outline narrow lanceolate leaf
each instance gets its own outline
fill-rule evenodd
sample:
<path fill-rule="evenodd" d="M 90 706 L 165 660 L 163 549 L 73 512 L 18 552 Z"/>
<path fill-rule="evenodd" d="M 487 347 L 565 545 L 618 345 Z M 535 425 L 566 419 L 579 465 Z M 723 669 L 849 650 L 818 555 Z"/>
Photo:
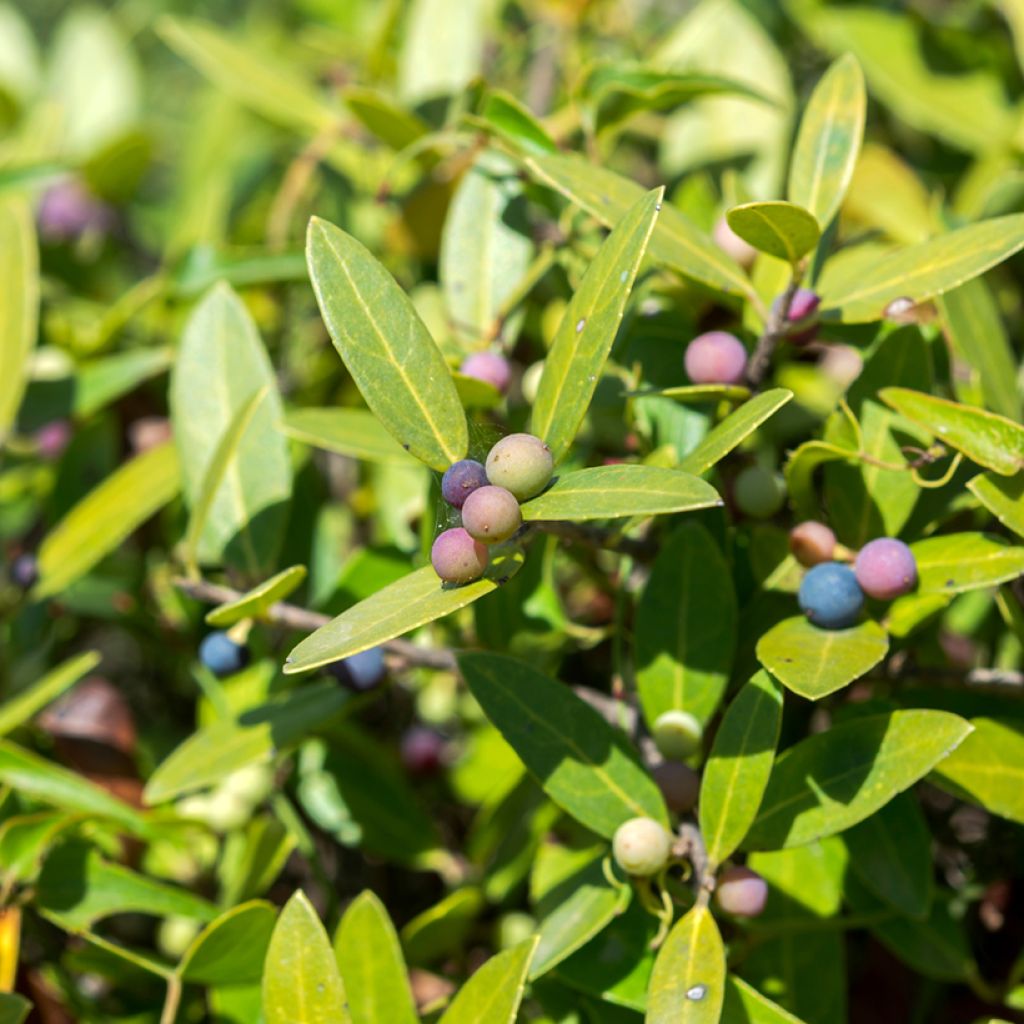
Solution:
<path fill-rule="evenodd" d="M 514 294 L 530 264 L 533 248 L 526 217 L 522 183 L 514 163 L 496 151 L 484 149 L 462 177 L 449 205 L 441 240 L 439 274 L 448 314 L 455 332 L 470 344 L 476 345 L 499 334 L 499 319 L 509 298 Z"/>
<path fill-rule="evenodd" d="M 1024 823 L 1024 718 L 1010 719 L 976 718 L 971 721 L 975 731 L 949 756 L 937 765 L 932 775 L 932 781 L 956 795 L 979 805 L 992 813 L 1016 822 Z"/>
<path fill-rule="evenodd" d="M 798 846 L 843 831 L 863 820 L 928 773 L 963 741 L 973 728 L 966 720 L 946 712 L 930 710 L 905 710 L 854 719 L 803 740 L 786 750 L 776 761 L 759 813 L 743 844 L 744 848 L 769 850 Z"/>
<path fill-rule="evenodd" d="M 732 230 L 756 249 L 782 260 L 795 264 L 816 247 L 820 238 L 820 226 L 812 213 L 797 204 L 782 201 L 763 201 L 749 203 L 734 207 L 727 212 L 727 221 Z"/>
<path fill-rule="evenodd" d="M 377 897 L 367 889 L 350 904 L 343 917 L 334 938 L 334 950 L 344 985 L 353 1024 L 415 1024 L 418 1020 L 397 935 L 386 910 Z"/>
<path fill-rule="evenodd" d="M 886 255 L 869 266 L 847 264 L 831 274 L 826 269 L 820 285 L 824 309 L 835 312 L 844 323 L 879 321 L 892 299 L 907 297 L 919 303 L 951 290 L 997 265 L 1024 247 L 1024 214 L 1014 214 L 979 222 Z"/>
<path fill-rule="evenodd" d="M 460 654 L 459 663 L 470 689 L 487 715 L 555 803 L 593 831 L 609 838 L 626 819 L 644 815 L 667 823 L 667 813 L 659 790 L 639 761 L 625 734 L 607 723 L 603 717 L 562 683 L 556 682 L 525 663 L 506 656 L 477 653 Z"/>
<path fill-rule="evenodd" d="M 522 553 L 516 550 L 500 551 L 492 549 L 490 565 L 484 577 L 472 583 L 456 587 L 444 585 L 429 565 L 390 584 L 337 617 L 296 646 L 288 656 L 283 670 L 288 674 L 308 671 L 375 646 L 411 631 L 429 622 L 442 618 L 490 593 L 514 575 L 522 564 Z"/>
<path fill-rule="evenodd" d="M 634 661 L 641 707 L 650 727 L 663 712 L 683 708 L 705 723 L 717 709 L 729 677 L 736 646 L 737 601 L 727 561 L 711 534 L 701 524 L 689 523 L 679 528 L 663 546 L 639 601 L 636 612 Z"/>
<path fill-rule="evenodd" d="M 642 465 L 614 465 L 589 468 L 560 475 L 545 492 L 521 505 L 523 521 L 579 521 L 660 514 L 719 506 L 722 502 L 717 492 L 708 484 L 696 477 L 678 470 Z"/>
<path fill-rule="evenodd" d="M 1001 475 L 1011 476 L 1024 467 L 1024 427 L 1010 419 L 985 410 L 908 389 L 891 387 L 878 392 L 883 401 L 898 412 L 929 430 L 938 440 L 960 451 L 970 459 Z"/>
<path fill-rule="evenodd" d="M 756 650 L 758 660 L 790 690 L 810 700 L 818 700 L 863 676 L 884 658 L 888 650 L 888 637 L 873 619 L 842 630 L 821 629 L 800 615 L 784 620 L 771 628 L 759 639 Z"/>
<path fill-rule="evenodd" d="M 465 416 L 449 369 L 439 349 L 405 293 L 386 270 L 364 246 L 342 230 L 318 218 L 311 219 L 306 247 L 309 271 L 321 313 L 336 348 L 371 410 L 403 448 L 438 472 L 464 456 L 469 443 Z"/>
<path fill-rule="evenodd" d="M 194 515 L 209 505 L 193 549 L 200 564 L 217 564 L 223 561 L 258 576 L 272 570 L 284 528 L 292 482 L 287 443 L 280 431 L 282 410 L 273 369 L 252 317 L 236 293 L 226 284 L 217 284 L 200 301 L 186 323 L 172 374 L 170 398 L 175 440 L 180 454 L 185 495 Z M 246 407 L 263 391 L 265 396 L 246 417 Z M 220 480 L 210 500 L 207 491 L 217 475 Z M 218 461 L 225 467 L 218 475 Z"/>
<path fill-rule="evenodd" d="M 654 260 L 717 291 L 744 296 L 752 296 L 752 286 L 743 271 L 677 209 L 665 204 L 650 241 L 649 252 Z M 581 207 L 603 224 L 611 226 L 619 222 L 644 194 L 643 187 L 630 180 L 575 156 L 553 155 L 534 156 L 526 161 L 528 169 L 539 179 Z"/>
<path fill-rule="evenodd" d="M 4 438 L 14 421 L 24 393 L 28 357 L 36 340 L 39 299 L 38 252 L 31 207 L 27 200 L 17 195 L 0 197 L 0 368 L 0 443 Z"/>
<path fill-rule="evenodd" d="M 783 388 L 777 388 L 763 392 L 743 404 L 709 432 L 705 438 L 682 461 L 679 468 L 687 472 L 698 474 L 704 473 L 733 450 L 793 397 L 793 392 Z"/>
<path fill-rule="evenodd" d="M 534 937 L 506 951 L 496 954 L 474 973 L 457 994 L 438 1024 L 479 1024 L 485 1020 L 489 1024 L 514 1024 L 522 998 L 530 965 L 538 942 Z"/>
<path fill-rule="evenodd" d="M 557 463 L 567 453 L 583 420 L 600 378 L 661 208 L 664 190 L 659 188 L 645 195 L 632 206 L 601 246 L 567 308 L 547 354 L 532 413 L 531 431 L 547 442 Z"/>
<path fill-rule="evenodd" d="M 862 143 L 867 101 L 863 73 L 855 57 L 848 53 L 833 63 L 815 87 L 802 118 L 789 174 L 788 199 L 810 211 L 821 226 L 827 226 L 838 212 L 852 178 Z"/>
<path fill-rule="evenodd" d="M 371 412 L 361 409 L 339 408 L 303 408 L 289 411 L 284 415 L 283 428 L 287 435 L 308 445 L 369 462 L 412 465 L 415 460 L 389 435 L 381 431 L 381 423 Z"/>
<path fill-rule="evenodd" d="M 726 978 L 725 1001 L 722 1009 L 721 1024 L 804 1024 L 798 1018 L 766 997 L 751 985 L 730 973 Z"/>
<path fill-rule="evenodd" d="M 649 985 L 646 1024 L 718 1024 L 723 1007 L 726 970 L 724 947 L 713 917 L 706 907 L 696 906 L 675 924 L 658 953 Z"/>
<path fill-rule="evenodd" d="M 258 983 L 262 976 L 264 959 L 276 921 L 276 908 L 264 900 L 253 900 L 227 910 L 207 926 L 191 943 L 178 966 L 177 972 L 184 981 L 204 985 L 237 985 Z"/>
<path fill-rule="evenodd" d="M 720 864 L 738 847 L 756 817 L 771 771 L 780 729 L 782 710 L 782 689 L 767 672 L 759 671 L 744 686 L 729 705 L 715 738 L 702 778 L 699 805 L 699 820 L 709 859 L 714 864 Z"/>
<path fill-rule="evenodd" d="M 46 597 L 60 592 L 84 575 L 104 557 L 119 547 L 131 533 L 177 495 L 181 482 L 178 456 L 172 442 L 167 442 L 136 457 L 124 464 L 72 508 L 44 539 L 39 550 L 40 579 L 35 589 L 36 597 Z"/>
<path fill-rule="evenodd" d="M 89 651 L 67 660 L 35 683 L 0 704 L 0 737 L 26 722 L 99 664 L 101 657 L 97 651 Z"/>
<path fill-rule="evenodd" d="M 511 94 L 495 88 L 487 94 L 481 112 L 481 119 L 492 129 L 527 153 L 537 155 L 556 153 L 558 148 L 544 127 L 526 106 Z"/>
<path fill-rule="evenodd" d="M 235 600 L 219 606 L 208 613 L 204 619 L 208 624 L 220 627 L 229 626 L 245 618 L 258 618 L 264 615 L 273 604 L 284 599 L 298 587 L 307 576 L 306 566 L 295 565 L 281 571 Z"/>
<path fill-rule="evenodd" d="M 305 894 L 298 890 L 283 909 L 273 932 L 266 956 L 262 986 L 262 1007 L 266 1024 L 351 1024 L 352 1019 L 347 1009 L 344 987 L 329 940 L 322 924 Z"/>
<path fill-rule="evenodd" d="M 1009 545 L 1000 538 L 978 533 L 960 533 L 934 536 L 910 545 L 918 567 L 918 592 L 952 594 L 994 586 L 1014 579 L 1024 573 L 1024 547 Z"/>
<path fill-rule="evenodd" d="M 978 499 L 1000 522 L 1019 536 L 1024 538 L 1024 474 L 1007 477 L 990 473 L 979 475 L 967 483 L 968 488 Z"/>

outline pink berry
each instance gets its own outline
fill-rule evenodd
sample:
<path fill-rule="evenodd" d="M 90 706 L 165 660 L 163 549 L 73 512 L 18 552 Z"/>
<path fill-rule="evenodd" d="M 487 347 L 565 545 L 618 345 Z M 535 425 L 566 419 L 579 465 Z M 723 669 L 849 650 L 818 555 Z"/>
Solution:
<path fill-rule="evenodd" d="M 472 354 L 463 361 L 460 370 L 462 374 L 486 382 L 503 394 L 507 391 L 511 377 L 511 372 L 509 364 L 505 358 L 497 353 L 484 351 Z"/>
<path fill-rule="evenodd" d="M 43 460 L 52 461 L 58 459 L 63 453 L 72 438 L 72 427 L 69 421 L 61 419 L 49 422 L 36 431 L 35 437 L 38 453 Z"/>
<path fill-rule="evenodd" d="M 721 216 L 715 224 L 712 233 L 713 242 L 724 252 L 744 268 L 749 268 L 754 262 L 757 256 L 757 250 L 732 230 L 725 216 Z"/>
<path fill-rule="evenodd" d="M 443 737 L 432 729 L 422 726 L 413 726 L 404 733 L 400 745 L 400 754 L 403 765 L 411 776 L 429 776 L 435 774 L 443 766 L 445 745 Z"/>
<path fill-rule="evenodd" d="M 431 562 L 439 577 L 446 582 L 465 583 L 479 579 L 487 568 L 489 557 L 487 546 L 474 539 L 462 526 L 444 531 L 436 538 L 431 549 Z"/>
<path fill-rule="evenodd" d="M 917 568 L 914 556 L 907 544 L 894 538 L 880 538 L 867 543 L 857 555 L 854 566 L 857 581 L 863 591 L 871 597 L 881 600 L 891 600 L 909 592 L 917 584 Z"/>
<path fill-rule="evenodd" d="M 833 560 L 837 540 L 833 531 L 826 525 L 816 521 L 805 521 L 792 529 L 789 534 L 789 549 L 801 565 L 808 567 Z"/>
<path fill-rule="evenodd" d="M 766 881 L 754 871 L 744 866 L 735 866 L 726 869 L 720 874 L 715 891 L 716 900 L 721 909 L 732 915 L 740 917 L 755 917 L 761 914 L 767 901 L 768 890 Z"/>
<path fill-rule="evenodd" d="M 712 331 L 697 336 L 687 347 L 684 358 L 685 369 L 691 381 L 696 384 L 737 384 L 742 382 L 746 371 L 747 353 L 742 343 L 732 334 L 722 331 Z"/>
<path fill-rule="evenodd" d="M 463 525 L 470 535 L 477 540 L 487 543 L 495 543 L 507 539 L 517 532 L 522 522 L 519 504 L 514 495 L 505 488 L 488 484 L 475 490 L 465 500 L 462 510 Z"/>
<path fill-rule="evenodd" d="M 812 290 L 804 288 L 798 288 L 792 298 L 785 319 L 786 324 L 794 325 L 803 322 L 804 326 L 790 331 L 787 335 L 789 341 L 796 345 L 805 345 L 814 340 L 817 334 L 818 324 L 816 314 L 821 302 L 820 296 Z M 782 300 L 781 295 L 772 305 L 774 311 Z"/>
<path fill-rule="evenodd" d="M 679 761 L 664 760 L 652 768 L 652 775 L 660 790 L 669 809 L 677 814 L 687 813 L 696 805 L 699 795 L 700 779 L 696 772 L 687 765 Z"/>

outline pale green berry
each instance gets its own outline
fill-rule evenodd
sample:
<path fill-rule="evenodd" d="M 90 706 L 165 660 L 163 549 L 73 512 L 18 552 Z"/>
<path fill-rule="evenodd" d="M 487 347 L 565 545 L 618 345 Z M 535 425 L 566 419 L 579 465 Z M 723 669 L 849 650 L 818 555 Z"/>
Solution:
<path fill-rule="evenodd" d="M 671 837 L 665 828 L 655 820 L 645 817 L 637 817 L 624 822 L 616 831 L 613 838 L 613 856 L 620 868 L 631 876 L 644 877 L 655 875 L 667 865 L 671 848 Z"/>

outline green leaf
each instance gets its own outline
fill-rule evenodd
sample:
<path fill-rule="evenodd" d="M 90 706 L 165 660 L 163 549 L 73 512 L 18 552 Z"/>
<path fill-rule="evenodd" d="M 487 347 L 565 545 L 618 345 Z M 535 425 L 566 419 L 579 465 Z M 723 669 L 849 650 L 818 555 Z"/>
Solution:
<path fill-rule="evenodd" d="M 446 956 L 459 954 L 465 947 L 469 932 L 486 904 L 478 888 L 467 886 L 455 890 L 444 897 L 436 904 L 423 911 L 406 924 L 401 931 L 401 938 L 408 962 L 421 966 L 436 962 Z"/>
<path fill-rule="evenodd" d="M 610 838 L 621 823 L 634 816 L 648 816 L 667 824 L 667 813 L 659 789 L 641 765 L 625 735 L 607 723 L 602 716 L 562 684 L 547 677 L 525 663 L 506 656 L 480 653 L 461 653 L 459 663 L 473 696 L 554 802 L 595 833 Z"/>
<path fill-rule="evenodd" d="M 793 392 L 783 388 L 777 388 L 763 392 L 742 405 L 711 430 L 697 446 L 683 458 L 679 469 L 701 475 L 732 451 L 793 397 Z"/>
<path fill-rule="evenodd" d="M 687 523 L 675 531 L 658 554 L 636 609 L 634 652 L 638 693 L 643 713 L 649 727 L 667 710 L 684 709 L 706 724 L 717 708 L 729 677 L 736 646 L 737 601 L 728 564 L 712 535 L 700 523 Z"/>
<path fill-rule="evenodd" d="M 99 652 L 90 651 L 68 659 L 37 682 L 21 691 L 0 705 L 0 736 L 5 735 L 26 722 L 98 665 L 101 659 Z"/>
<path fill-rule="evenodd" d="M 289 411 L 284 417 L 283 428 L 288 436 L 309 445 L 361 460 L 378 463 L 408 465 L 414 464 L 414 458 L 388 435 L 382 433 L 380 421 L 368 410 L 343 408 L 302 408 Z"/>
<path fill-rule="evenodd" d="M 581 521 L 668 513 L 720 506 L 723 502 L 713 487 L 698 478 L 680 470 L 634 464 L 595 467 L 569 472 L 557 477 L 550 487 L 540 495 L 524 503 L 521 508 L 523 521 Z"/>
<path fill-rule="evenodd" d="M 657 189 L 642 196 L 616 225 L 599 249 L 567 307 L 547 353 L 531 416 L 531 432 L 547 441 L 557 463 L 567 454 L 588 409 L 623 317 L 627 303 L 662 205 L 664 189 Z"/>
<path fill-rule="evenodd" d="M 729 705 L 717 732 L 702 775 L 699 805 L 699 821 L 708 856 L 713 865 L 720 864 L 737 849 L 755 819 L 770 776 L 781 724 L 783 696 L 781 688 L 767 672 L 759 671 L 743 687 Z"/>
<path fill-rule="evenodd" d="M 499 89 L 491 89 L 486 96 L 480 116 L 492 129 L 530 155 L 543 155 L 557 152 L 557 146 L 543 126 L 521 102 L 511 94 Z"/>
<path fill-rule="evenodd" d="M 340 91 L 341 98 L 350 111 L 368 130 L 394 150 L 400 151 L 411 145 L 430 131 L 429 125 L 415 114 L 394 102 L 389 96 L 375 89 L 357 85 L 347 85 Z"/>
<path fill-rule="evenodd" d="M 36 901 L 39 908 L 68 931 L 80 931 L 91 928 L 94 923 L 110 915 L 133 912 L 159 916 L 174 915 L 188 917 L 204 922 L 214 920 L 218 909 L 206 900 L 188 891 L 140 875 L 121 865 L 106 862 L 97 850 L 78 840 L 72 840 L 55 848 L 45 860 L 36 887 Z"/>
<path fill-rule="evenodd" d="M 949 291 L 1001 263 L 1024 247 L 1024 213 L 982 221 L 917 244 L 900 249 L 865 266 L 857 261 L 845 263 L 831 274 L 827 266 L 819 286 L 825 312 L 834 312 L 846 324 L 881 320 L 886 308 L 893 299 L 905 297 L 919 303 Z"/>
<path fill-rule="evenodd" d="M 1024 537 L 1024 475 L 1018 474 L 1012 477 L 1007 477 L 989 473 L 976 476 L 966 486 L 978 499 L 1001 523 L 1020 537 Z"/>
<path fill-rule="evenodd" d="M 522 564 L 522 553 L 516 549 L 491 549 L 491 565 L 484 577 L 472 583 L 456 587 L 443 585 L 431 566 L 426 566 L 392 583 L 340 615 L 298 644 L 287 657 L 284 669 L 286 674 L 308 671 L 375 646 L 457 611 L 496 589 L 514 575 Z"/>
<path fill-rule="evenodd" d="M 900 794 L 878 811 L 844 833 L 842 837 L 850 854 L 849 863 L 863 884 L 879 898 L 902 914 L 919 919 L 926 917 L 932 898 L 932 842 L 931 831 L 915 796 L 910 792 Z M 958 750 L 972 743 L 977 734 L 977 722 L 973 722 L 976 731 L 967 738 Z"/>
<path fill-rule="evenodd" d="M 172 365 L 173 353 L 169 348 L 131 350 L 87 361 L 78 366 L 74 381 L 73 412 L 76 417 L 86 418 L 104 408 L 121 396 L 130 393 L 141 383 L 165 372 Z"/>
<path fill-rule="evenodd" d="M 342 918 L 334 938 L 334 951 L 344 985 L 353 1024 L 415 1024 L 418 1019 L 398 938 L 386 909 L 372 891 L 366 890 L 353 900 Z"/>
<path fill-rule="evenodd" d="M 0 365 L 4 368 L 0 378 L 0 444 L 14 422 L 24 393 L 29 356 L 36 341 L 39 304 L 38 252 L 31 205 L 20 195 L 0 195 Z"/>
<path fill-rule="evenodd" d="M 800 1020 L 767 998 L 742 979 L 730 974 L 726 976 L 725 997 L 720 1024 L 803 1024 Z"/>
<path fill-rule="evenodd" d="M 723 1007 L 726 968 L 723 944 L 713 917 L 707 907 L 695 906 L 674 925 L 657 955 L 649 987 L 646 1024 L 718 1024 Z"/>
<path fill-rule="evenodd" d="M 326 931 L 305 894 L 301 890 L 294 893 L 282 911 L 272 934 L 266 956 L 262 987 L 262 1001 L 265 1024 L 351 1024 L 344 987 Z"/>
<path fill-rule="evenodd" d="M 490 1024 L 514 1024 L 522 998 L 531 961 L 537 946 L 537 938 L 534 937 L 506 951 L 496 954 L 474 973 L 457 994 L 441 1018 L 439 1024 L 479 1024 L 485 1020 Z"/>
<path fill-rule="evenodd" d="M 1024 823 L 1024 720 L 984 718 L 971 719 L 974 731 L 960 746 L 936 766 L 931 777 L 933 782 L 957 796 L 977 804 L 992 813 L 1019 823 Z"/>
<path fill-rule="evenodd" d="M 533 246 L 525 213 L 523 186 L 514 163 L 502 153 L 484 149 L 464 174 L 450 202 L 442 231 L 439 275 L 448 314 L 457 335 L 471 344 L 498 337 L 501 317 L 508 301 L 516 292 L 531 262 Z"/>
<path fill-rule="evenodd" d="M 736 403 L 747 402 L 751 397 L 750 389 L 742 385 L 704 384 L 691 385 L 646 389 L 627 393 L 627 397 L 661 397 L 670 398 L 681 403 L 697 403 L 721 400 Z"/>
<path fill-rule="evenodd" d="M 194 517 L 208 501 L 210 509 L 196 544 L 197 559 L 205 565 L 226 561 L 258 577 L 272 571 L 286 522 L 292 479 L 287 444 L 280 431 L 282 409 L 273 369 L 253 319 L 237 294 L 224 283 L 214 286 L 196 306 L 185 325 L 171 378 L 170 400 L 175 439 L 181 459 L 185 495 Z M 217 477 L 218 462 L 226 465 L 211 502 L 205 492 Z M 249 422 L 245 424 L 247 405 L 255 402 Z M 265 392 L 265 398 L 258 400 L 253 396 Z M 237 449 L 230 452 L 237 435 Z"/>
<path fill-rule="evenodd" d="M 114 550 L 139 526 L 175 497 L 180 487 L 179 458 L 170 441 L 127 461 L 72 508 L 45 537 L 39 549 L 39 579 L 33 594 L 40 599 L 60 593 L 95 566 L 102 558 Z"/>
<path fill-rule="evenodd" d="M 221 605 L 207 613 L 205 620 L 208 624 L 219 627 L 225 627 L 247 618 L 262 618 L 275 603 L 283 600 L 303 582 L 307 575 L 306 566 L 296 565 L 283 570 L 252 589 L 234 601 Z"/>
<path fill-rule="evenodd" d="M 27 999 L 15 993 L 3 992 L 0 996 L 0 1024 L 23 1024 L 34 1005 Z"/>
<path fill-rule="evenodd" d="M 855 57 L 847 53 L 832 64 L 816 85 L 802 118 L 789 172 L 788 195 L 791 201 L 807 209 L 823 227 L 829 225 L 839 210 L 851 181 L 862 143 L 867 102 L 863 73 Z"/>
<path fill-rule="evenodd" d="M 62 832 L 77 825 L 81 819 L 76 815 L 52 811 L 40 811 L 34 813 L 9 817 L 0 826 L 0 863 L 5 885 L 10 885 L 13 881 L 26 882 L 35 880 L 43 859 Z"/>
<path fill-rule="evenodd" d="M 929 430 L 938 440 L 960 451 L 970 459 L 1001 475 L 1011 476 L 1024 467 L 1024 427 L 1013 421 L 985 410 L 903 388 L 884 388 L 878 395 L 883 401 L 898 412 Z"/>
<path fill-rule="evenodd" d="M 743 845 L 749 849 L 774 849 L 797 846 L 843 831 L 863 820 L 922 777 L 959 745 L 972 729 L 969 723 L 954 714 L 930 710 L 909 710 L 860 717 L 806 738 L 786 750 L 776 761 L 759 813 Z"/>
<path fill-rule="evenodd" d="M 934 592 L 948 595 L 997 585 L 1014 579 L 1024 572 L 1024 547 L 1011 546 L 1001 539 L 978 533 L 957 533 L 930 537 L 910 545 L 919 570 L 918 593 Z"/>
<path fill-rule="evenodd" d="M 888 650 L 888 639 L 883 629 L 871 619 L 849 628 L 837 630 L 824 629 L 811 623 L 803 616 L 795 616 L 784 620 L 774 626 L 759 639 L 756 650 L 758 660 L 790 690 L 810 700 L 818 700 L 844 687 L 867 673 L 884 658 Z"/>
<path fill-rule="evenodd" d="M 184 982 L 206 985 L 234 985 L 258 983 L 262 977 L 264 959 L 277 918 L 276 908 L 266 901 L 253 900 L 231 908 L 220 915 L 198 934 L 186 951 L 176 971 Z"/>
<path fill-rule="evenodd" d="M 468 433 L 464 414 L 447 364 L 412 304 L 388 272 L 362 244 L 338 228 L 316 217 L 309 222 L 307 253 L 310 274 L 321 313 L 336 348 L 371 410 L 403 448 L 438 472 L 464 456 L 468 446 Z"/>
<path fill-rule="evenodd" d="M 220 721 L 190 734 L 158 767 L 148 781 L 143 794 L 144 801 L 149 804 L 163 803 L 184 793 L 218 783 L 234 771 L 247 765 L 269 761 L 278 750 L 298 741 L 327 721 L 343 707 L 348 697 L 334 682 L 324 682 L 287 692 L 258 707 L 244 713 L 238 721 Z"/>
<path fill-rule="evenodd" d="M 483 58 L 486 5 L 480 0 L 415 0 L 404 7 L 404 41 L 398 63 L 398 87 L 401 100 L 411 105 L 454 95 L 465 87 L 480 73 Z"/>
<path fill-rule="evenodd" d="M 652 259 L 717 291 L 740 296 L 752 296 L 752 287 L 741 269 L 675 207 L 665 203 L 650 239 L 649 252 Z M 530 157 L 525 164 L 535 177 L 581 207 L 606 226 L 617 224 L 644 195 L 643 187 L 609 170 L 592 165 L 578 156 L 552 155 Z"/>
<path fill-rule="evenodd" d="M 816 247 L 820 238 L 820 228 L 813 214 L 802 207 L 785 201 L 759 201 L 734 207 L 727 212 L 727 222 L 734 232 L 758 250 L 795 265 L 808 253 Z"/>

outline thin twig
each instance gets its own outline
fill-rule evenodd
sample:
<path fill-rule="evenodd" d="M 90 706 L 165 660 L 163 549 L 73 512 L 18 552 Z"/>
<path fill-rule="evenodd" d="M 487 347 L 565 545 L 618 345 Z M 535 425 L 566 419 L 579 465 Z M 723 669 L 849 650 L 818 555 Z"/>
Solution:
<path fill-rule="evenodd" d="M 800 275 L 794 271 L 791 281 L 777 303 L 769 311 L 763 332 L 748 363 L 747 380 L 750 386 L 755 389 L 759 388 L 767 373 L 775 350 L 779 342 L 785 337 L 791 326 L 786 322 L 790 307 L 800 283 Z"/>
<path fill-rule="evenodd" d="M 690 822 L 683 822 L 678 829 L 678 838 L 673 847 L 673 855 L 687 858 L 693 868 L 693 884 L 697 905 L 706 907 L 715 888 L 714 866 L 710 862 L 702 835 L 697 825 Z"/>

